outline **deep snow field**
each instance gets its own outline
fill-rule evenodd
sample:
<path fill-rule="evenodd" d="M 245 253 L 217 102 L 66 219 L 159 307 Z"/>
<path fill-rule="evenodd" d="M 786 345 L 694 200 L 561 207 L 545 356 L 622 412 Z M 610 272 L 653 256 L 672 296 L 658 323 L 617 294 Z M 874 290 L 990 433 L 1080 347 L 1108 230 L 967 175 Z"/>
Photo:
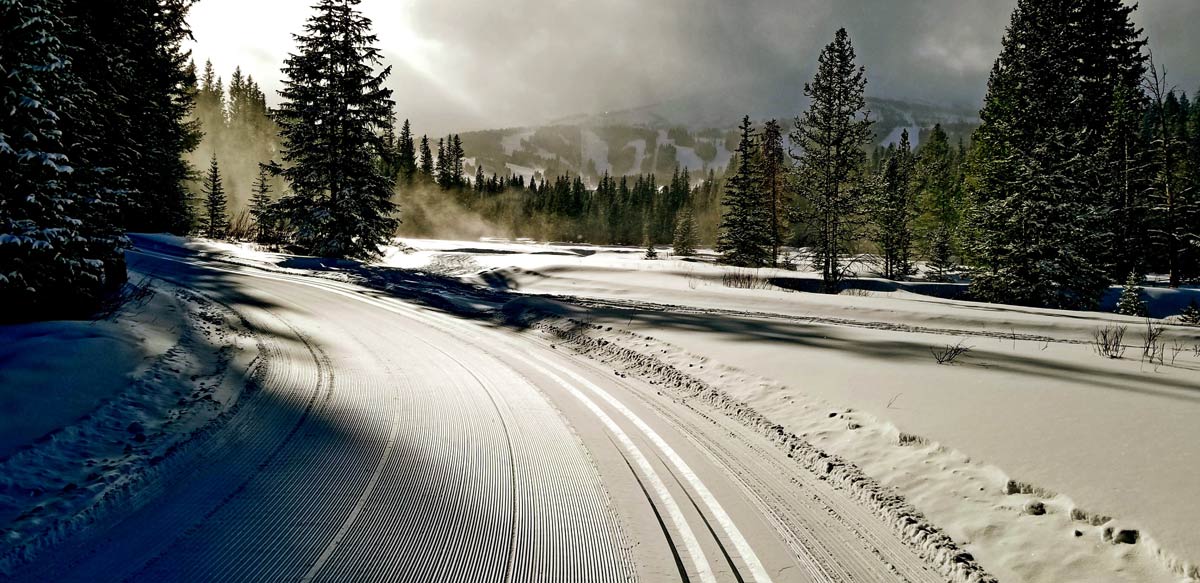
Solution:
<path fill-rule="evenodd" d="M 810 288 L 816 274 L 778 270 L 745 271 L 714 265 L 709 255 L 683 261 L 660 249 L 660 260 L 644 260 L 640 249 L 487 240 L 472 242 L 400 240 L 373 269 L 398 269 L 420 282 L 421 273 L 449 277 L 503 294 L 523 294 L 575 324 L 589 339 L 644 354 L 722 391 L 748 412 L 756 412 L 821 449 L 844 458 L 902 496 L 961 545 L 1000 581 L 1067 582 L 1168 582 L 1200 579 L 1200 329 L 1163 320 L 1163 362 L 1149 362 L 1142 355 L 1147 321 L 1100 312 L 1069 312 L 972 303 L 913 293 L 918 287 L 946 297 L 954 286 L 892 286 L 875 279 L 840 297 L 793 291 Z M 0 415 L 30 418 L 6 427 L 0 446 L 10 450 L 59 423 L 71 428 L 77 416 L 121 391 L 120 378 L 146 379 L 180 337 L 150 331 L 185 329 L 188 296 L 159 293 L 138 316 L 93 324 L 32 326 L 0 353 L 1 374 L 44 375 L 76 357 L 104 363 L 84 397 L 59 407 L 4 403 Z M 337 276 L 339 264 L 262 251 L 252 246 L 142 235 L 140 241 L 190 248 L 227 261 L 326 277 Z M 44 440 L 1 462 L 0 510 L 13 513 L 19 476 L 7 473 L 19 456 L 52 457 L 73 445 Z M 1123 359 L 1098 356 L 1091 343 L 1094 331 L 1108 325 L 1127 326 Z M 80 353 L 39 364 L 27 356 L 54 335 L 72 338 Z M 1176 311 L 1200 290 L 1148 291 L 1156 316 Z M 971 349 L 952 363 L 938 365 L 933 354 L 958 343 Z M 109 468 L 128 452 L 88 453 L 88 459 Z M 226 392 L 208 414 L 187 426 L 193 428 L 216 415 L 236 395 Z M 618 374 L 630 374 L 629 363 L 604 360 Z M 215 343 L 239 351 L 236 332 Z M 60 468 L 48 481 L 67 481 L 70 471 Z M 111 434 L 125 428 L 123 421 L 107 423 Z M 562 343 L 594 359 L 585 346 Z M 37 408 L 46 414 L 27 416 L 22 408 Z"/>

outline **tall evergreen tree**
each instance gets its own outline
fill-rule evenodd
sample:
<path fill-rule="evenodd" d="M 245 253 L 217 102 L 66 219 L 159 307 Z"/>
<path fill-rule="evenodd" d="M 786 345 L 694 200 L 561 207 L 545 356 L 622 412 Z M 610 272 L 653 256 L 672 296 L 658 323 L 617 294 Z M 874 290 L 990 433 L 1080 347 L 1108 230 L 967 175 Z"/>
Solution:
<path fill-rule="evenodd" d="M 224 236 L 228 228 L 227 211 L 227 197 L 223 185 L 216 153 L 212 157 L 209 169 L 204 178 L 202 188 L 204 213 L 201 218 L 201 230 L 205 236 L 211 239 L 217 239 Z"/>
<path fill-rule="evenodd" d="M 284 159 L 288 164 L 281 172 L 293 191 L 280 202 L 297 243 L 309 252 L 323 256 L 368 258 L 377 256 L 379 246 L 390 240 L 398 223 L 392 201 L 393 181 L 381 172 L 376 160 L 382 148 L 381 134 L 394 118 L 391 91 L 383 86 L 392 69 L 374 70 L 382 63 L 376 37 L 370 32 L 371 22 L 357 10 L 360 0 L 319 0 L 302 34 L 296 36 L 300 50 L 285 61 L 283 100 L 276 113 L 284 143 Z"/>
<path fill-rule="evenodd" d="M 724 198 L 725 212 L 722 218 L 717 248 L 725 263 L 745 267 L 759 267 L 770 265 L 772 245 L 770 214 L 768 202 L 760 189 L 761 184 L 755 162 L 758 149 L 752 125 L 749 116 L 745 116 L 739 129 L 741 137 L 736 152 L 735 172 L 728 179 Z"/>
<path fill-rule="evenodd" d="M 814 264 L 822 273 L 825 293 L 838 293 L 847 268 L 845 261 L 859 235 L 864 195 L 863 172 L 867 159 L 866 146 L 870 143 L 872 122 L 865 110 L 865 69 L 855 64 L 856 55 L 846 29 L 839 29 L 833 42 L 821 52 L 817 73 L 812 82 L 805 85 L 804 92 L 812 101 L 808 111 L 796 121 L 790 142 L 801 149 L 797 156 L 797 183 L 803 204 L 797 213 L 809 226 L 815 246 Z"/>
<path fill-rule="evenodd" d="M 96 306 L 104 293 L 125 281 L 121 235 L 113 222 L 116 190 L 100 179 L 104 174 L 89 163 L 90 148 L 99 146 L 97 126 L 87 113 L 96 95 L 78 74 L 72 49 L 63 41 L 72 37 L 70 18 L 63 18 L 63 5 L 57 0 L 0 0 L 0 90 L 0 183 L 5 193 L 0 197 L 0 321 L 57 316 L 81 316 Z"/>
<path fill-rule="evenodd" d="M 400 179 L 406 184 L 411 184 L 416 178 L 418 167 L 418 162 L 414 139 L 409 120 L 405 119 L 401 131 L 398 142 L 399 149 L 398 158 L 400 173 Z"/>
<path fill-rule="evenodd" d="M 419 174 L 425 181 L 435 181 L 435 165 L 433 155 L 431 151 L 429 140 L 427 135 L 423 135 L 420 142 L 420 155 Z"/>
<path fill-rule="evenodd" d="M 193 209 L 186 185 L 195 172 L 183 157 L 199 144 L 200 134 L 195 123 L 190 120 L 194 102 L 189 88 L 195 82 L 189 75 L 190 54 L 181 47 L 191 34 L 185 18 L 195 0 L 131 0 L 113 5 L 82 0 L 72 0 L 71 10 L 80 10 L 79 22 L 90 22 L 91 26 L 83 35 L 103 45 L 88 49 L 110 52 L 96 58 L 116 60 L 123 71 L 114 79 L 97 81 L 115 84 L 116 93 L 105 99 L 113 99 L 116 111 L 127 120 L 127 136 L 108 135 L 110 148 L 120 148 L 119 140 L 131 141 L 136 154 L 125 159 L 113 170 L 125 176 L 131 191 L 125 214 L 126 225 L 130 230 L 184 233 L 191 229 Z M 88 72 L 99 76 L 105 74 L 104 69 L 92 70 Z"/>
<path fill-rule="evenodd" d="M 691 204 L 689 203 L 684 206 L 680 213 L 675 227 L 672 245 L 674 254 L 685 257 L 695 255 L 698 244 L 695 219 Z"/>
<path fill-rule="evenodd" d="M 277 243 L 276 224 L 271 194 L 270 169 L 267 165 L 260 165 L 259 174 L 254 184 L 251 198 L 249 211 L 254 222 L 257 242 L 263 244 Z"/>
<path fill-rule="evenodd" d="M 447 167 L 448 158 L 446 144 L 444 139 L 439 139 L 438 143 L 437 154 L 434 171 L 434 181 L 444 189 L 449 189 L 449 173 Z"/>
<path fill-rule="evenodd" d="M 1151 159 L 1153 163 L 1151 186 L 1147 198 L 1147 222 L 1150 240 L 1148 265 L 1168 274 L 1170 287 L 1179 287 L 1185 279 L 1195 275 L 1194 265 L 1200 242 L 1200 193 L 1191 170 L 1193 161 L 1189 151 L 1189 111 L 1191 107 L 1185 95 L 1181 98 L 1167 82 L 1165 70 L 1153 68 L 1145 85 L 1151 102 L 1148 117 Z"/>
<path fill-rule="evenodd" d="M 917 213 L 917 207 L 913 185 L 914 163 L 908 131 L 904 130 L 898 147 L 894 148 L 883 163 L 883 167 L 876 191 L 870 202 L 873 227 L 873 237 L 882 257 L 884 278 L 897 279 L 912 273 L 911 259 L 914 236 L 914 223 Z"/>
<path fill-rule="evenodd" d="M 765 123 L 760 142 L 760 150 L 756 159 L 760 188 L 766 198 L 770 213 L 772 258 L 771 265 L 778 265 L 780 251 L 786 236 L 787 223 L 786 219 L 789 202 L 786 194 L 787 170 L 781 125 L 774 119 Z"/>
<path fill-rule="evenodd" d="M 949 142 L 949 136 L 938 123 L 921 146 L 917 155 L 913 175 L 913 185 L 918 211 L 914 227 L 916 246 L 933 268 L 934 263 L 948 271 L 954 252 L 954 236 L 959 228 L 964 205 L 959 155 Z"/>
<path fill-rule="evenodd" d="M 968 249 L 976 267 L 972 283 L 973 293 L 983 300 L 1064 308 L 1093 308 L 1110 280 L 1101 250 L 1111 227 L 1105 197 L 1091 194 L 1103 188 L 1104 173 L 1095 156 L 1110 125 L 1109 115 L 1117 98 L 1138 82 L 1144 71 L 1141 34 L 1130 22 L 1131 9 L 1118 0 L 1020 0 L 1015 11 L 999 57 L 993 69 L 971 166 Z"/>
<path fill-rule="evenodd" d="M 446 148 L 447 163 L 444 169 L 447 175 L 447 188 L 462 188 L 466 183 L 464 164 L 465 155 L 460 137 L 457 135 L 452 135 L 447 137 Z"/>

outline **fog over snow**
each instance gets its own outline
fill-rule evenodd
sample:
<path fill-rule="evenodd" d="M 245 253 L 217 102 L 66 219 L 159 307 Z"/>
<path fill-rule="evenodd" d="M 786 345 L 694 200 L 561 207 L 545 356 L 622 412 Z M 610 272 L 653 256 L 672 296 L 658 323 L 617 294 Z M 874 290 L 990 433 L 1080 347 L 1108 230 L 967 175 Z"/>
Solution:
<path fill-rule="evenodd" d="M 434 133 L 541 123 L 565 116 L 634 107 L 698 93 L 738 91 L 762 82 L 777 88 L 779 79 L 794 76 L 798 92 L 818 52 L 840 25 L 848 28 L 869 74 L 872 95 L 963 105 L 978 103 L 985 90 L 987 77 L 1016 0 L 595 0 L 563 2 L 540 0 L 364 0 L 361 8 L 373 21 L 388 63 L 395 67 L 390 85 L 397 90 L 398 112 L 417 121 L 420 131 Z M 204 0 L 193 7 L 194 53 L 199 64 L 210 58 L 225 78 L 237 64 L 256 78 L 274 101 L 281 75 L 279 69 L 311 9 L 304 0 Z M 1168 66 L 1175 84 L 1191 92 L 1200 87 L 1200 58 L 1196 57 L 1192 24 L 1200 21 L 1200 3 L 1193 0 L 1142 0 L 1136 18 L 1146 29 L 1159 62 Z"/>

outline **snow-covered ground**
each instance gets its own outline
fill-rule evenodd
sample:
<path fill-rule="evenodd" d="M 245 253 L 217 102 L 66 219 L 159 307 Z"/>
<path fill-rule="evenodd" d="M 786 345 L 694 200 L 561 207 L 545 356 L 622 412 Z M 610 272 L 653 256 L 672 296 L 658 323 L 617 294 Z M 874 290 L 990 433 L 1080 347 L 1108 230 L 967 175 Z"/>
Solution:
<path fill-rule="evenodd" d="M 822 448 L 846 457 L 901 493 L 970 550 L 1003 581 L 1172 581 L 1200 566 L 1200 505 L 1191 494 L 1200 488 L 1200 328 L 1166 325 L 1166 362 L 1152 365 L 1141 358 L 1145 321 L 1103 313 L 1081 313 L 970 303 L 898 291 L 836 296 L 794 293 L 766 283 L 771 277 L 816 278 L 815 274 L 765 270 L 747 272 L 763 290 L 726 287 L 722 278 L 732 270 L 707 263 L 677 260 L 643 261 L 640 250 L 495 241 L 471 242 L 404 240 L 405 251 L 391 251 L 385 265 L 460 275 L 467 280 L 526 293 L 576 297 L 591 321 L 635 334 L 680 363 L 710 362 L 726 376 L 712 379 L 730 394 Z M 1128 327 L 1125 358 L 1112 360 L 1098 356 L 1090 342 L 1095 331 L 1109 323 Z M 1198 290 L 1153 290 L 1152 301 L 1177 307 L 1200 295 Z M 973 349 L 953 365 L 937 365 L 931 352 L 961 342 Z M 1138 544 L 1112 544 L 1122 530 L 1139 531 Z M 1047 514 L 1034 516 L 1025 505 L 1041 501 Z"/>
<path fill-rule="evenodd" d="M 107 319 L 90 322 L 52 322 L 0 327 L 0 484 L 0 574 L 21 557 L 125 505 L 155 479 L 155 472 L 187 441 L 216 422 L 237 403 L 242 387 L 240 380 L 257 353 L 253 339 L 229 310 L 193 292 L 154 281 L 146 293 Z"/>
<path fill-rule="evenodd" d="M 1141 353 L 1146 321 L 1109 314 L 1057 311 L 948 300 L 881 285 L 866 286 L 883 290 L 831 296 L 788 291 L 816 274 L 769 270 L 745 271 L 674 258 L 646 262 L 635 249 L 496 240 L 471 241 L 403 240 L 385 254 L 381 266 L 451 277 L 503 292 L 543 296 L 576 322 L 587 322 L 587 338 L 635 352 L 702 381 L 730 399 L 737 414 L 757 413 L 817 447 L 852 462 L 885 487 L 893 489 L 950 535 L 1002 581 L 1092 581 L 1165 582 L 1200 578 L 1200 506 L 1194 495 L 1200 487 L 1200 328 L 1165 323 L 1163 362 L 1147 362 Z M 320 264 L 239 245 L 163 239 L 237 261 L 304 273 L 304 267 Z M 1104 359 L 1090 345 L 1094 332 L 1108 325 L 1125 326 L 1127 351 L 1122 359 Z M 1155 290 L 1147 295 L 1160 305 L 1182 306 L 1200 290 Z M 939 365 L 932 354 L 959 343 L 972 349 L 952 364 Z"/>

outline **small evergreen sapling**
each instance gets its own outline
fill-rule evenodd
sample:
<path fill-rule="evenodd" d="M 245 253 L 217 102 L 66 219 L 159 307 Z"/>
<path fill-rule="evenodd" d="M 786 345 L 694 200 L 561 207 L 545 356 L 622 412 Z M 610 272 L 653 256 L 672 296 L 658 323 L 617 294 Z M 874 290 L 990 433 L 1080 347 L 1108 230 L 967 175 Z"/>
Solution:
<path fill-rule="evenodd" d="M 1145 317 L 1149 314 L 1146 304 L 1141 298 L 1141 288 L 1139 287 L 1140 279 L 1136 273 L 1131 273 L 1123 289 L 1116 308 L 1116 313 L 1123 315 L 1139 317 Z"/>
<path fill-rule="evenodd" d="M 1192 299 L 1187 307 L 1183 311 L 1181 315 L 1181 321 L 1186 324 L 1191 325 L 1200 325 L 1200 305 L 1198 305 L 1195 299 Z"/>
<path fill-rule="evenodd" d="M 658 254 L 653 241 L 650 235 L 648 223 L 644 226 L 644 240 L 643 244 L 645 248 L 645 252 L 644 259 L 649 260 L 658 260 Z"/>

